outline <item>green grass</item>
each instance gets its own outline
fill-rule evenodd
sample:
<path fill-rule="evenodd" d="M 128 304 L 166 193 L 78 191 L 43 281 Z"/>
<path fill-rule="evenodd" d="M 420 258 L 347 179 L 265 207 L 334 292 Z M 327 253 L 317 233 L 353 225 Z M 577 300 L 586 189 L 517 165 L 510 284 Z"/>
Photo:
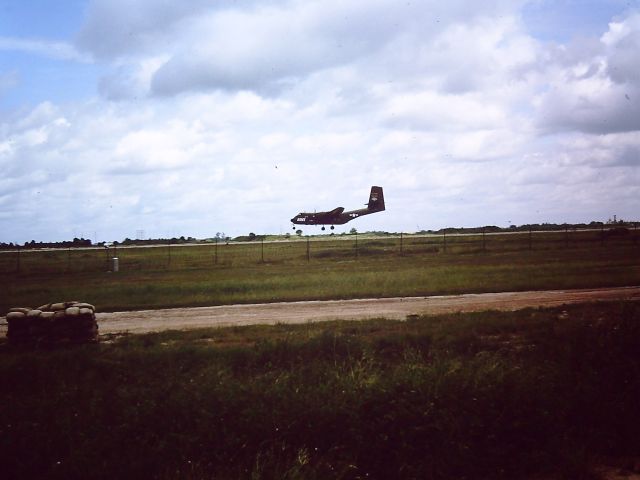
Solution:
<path fill-rule="evenodd" d="M 101 312 L 126 309 L 345 298 L 448 294 L 482 292 L 637 285 L 640 281 L 640 257 L 637 245 L 627 239 L 623 242 L 605 244 L 585 240 L 569 248 L 510 249 L 519 237 L 518 247 L 523 247 L 521 234 L 492 238 L 494 250 L 468 249 L 456 253 L 455 243 L 449 245 L 448 254 L 408 245 L 401 255 L 397 249 L 397 239 L 360 240 L 360 255 L 354 257 L 352 240 L 323 241 L 309 263 L 306 258 L 306 242 L 269 244 L 265 262 L 260 261 L 260 244 L 220 246 L 217 264 L 213 262 L 211 246 L 172 248 L 172 262 L 167 264 L 167 248 L 120 249 L 121 271 L 115 274 L 105 271 L 104 252 L 34 252 L 22 255 L 20 273 L 0 275 L 0 315 L 13 306 L 37 306 L 51 301 L 80 299 L 95 304 Z M 13 254 L 0 254 L 0 260 L 5 262 Z M 456 242 L 471 242 L 467 237 L 459 237 Z M 77 262 L 67 260 L 69 256 L 80 256 Z M 412 241 L 433 242 L 432 237 Z M 388 247 L 389 241 L 396 242 L 393 250 Z"/>
<path fill-rule="evenodd" d="M 638 397 L 640 393 L 640 302 L 567 306 L 563 308 L 423 317 L 402 322 L 380 320 L 297 325 L 256 326 L 124 336 L 111 343 L 34 351 L 0 344 L 0 461 L 4 478 L 84 478 L 287 479 L 488 478 L 594 478 L 590 468 L 603 458 L 640 456 Z"/>

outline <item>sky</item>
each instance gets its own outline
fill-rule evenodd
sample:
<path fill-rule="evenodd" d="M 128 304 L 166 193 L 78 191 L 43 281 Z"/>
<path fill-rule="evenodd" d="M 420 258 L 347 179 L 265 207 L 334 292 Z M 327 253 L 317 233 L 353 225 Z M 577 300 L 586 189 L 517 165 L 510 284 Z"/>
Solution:
<path fill-rule="evenodd" d="M 380 230 L 399 233 L 450 227 L 603 221 L 613 218 L 640 221 L 640 0 L 401 0 L 193 0 L 185 3 L 160 0 L 0 0 L 0 242 L 58 241 L 81 237 L 97 241 L 188 236 L 207 239 L 220 232 L 230 236 L 293 232 L 290 219 L 300 211 L 362 208 L 373 184 L 383 186 L 387 210 L 335 228 L 337 232 Z M 303 227 L 305 234 L 320 233 L 319 227 Z"/>

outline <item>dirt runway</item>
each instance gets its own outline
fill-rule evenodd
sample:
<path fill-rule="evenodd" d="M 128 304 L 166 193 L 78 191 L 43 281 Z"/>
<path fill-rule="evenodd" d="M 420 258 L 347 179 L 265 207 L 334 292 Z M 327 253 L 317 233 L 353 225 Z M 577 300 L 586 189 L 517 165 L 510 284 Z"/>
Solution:
<path fill-rule="evenodd" d="M 371 318 L 405 319 L 409 315 L 432 314 L 494 310 L 516 310 L 528 307 L 546 307 L 574 303 L 619 300 L 640 300 L 640 286 L 593 289 L 490 293 L 419 297 L 408 297 L 322 301 L 308 301 L 279 303 L 235 305 L 117 312 L 96 314 L 101 334 L 130 333 L 142 333 L 166 330 L 177 330 L 257 324 L 296 323 L 315 322 L 340 319 L 351 320 L 361 320 Z M 6 336 L 6 322 L 3 317 L 0 321 L 0 336 Z"/>
<path fill-rule="evenodd" d="M 185 308 L 106 313 L 96 313 L 101 334 L 128 332 L 140 333 L 173 329 L 188 329 L 256 324 L 296 323 L 315 322 L 339 319 L 356 320 L 380 317 L 391 319 L 404 319 L 410 314 L 433 314 L 490 310 L 514 310 L 530 307 L 545 307 L 573 303 L 618 300 L 640 300 L 640 286 L 615 288 L 570 290 L 514 292 L 418 297 L 410 297 L 324 301 L 312 301 Z"/>

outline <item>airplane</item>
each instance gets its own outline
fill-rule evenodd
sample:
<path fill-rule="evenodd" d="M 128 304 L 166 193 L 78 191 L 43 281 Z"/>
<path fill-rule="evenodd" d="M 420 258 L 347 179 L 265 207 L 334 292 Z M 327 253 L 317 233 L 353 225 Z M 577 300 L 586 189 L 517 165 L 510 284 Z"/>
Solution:
<path fill-rule="evenodd" d="M 345 212 L 343 207 L 338 207 L 332 210 L 324 212 L 309 213 L 301 212 L 291 219 L 294 231 L 297 225 L 323 225 L 322 230 L 325 230 L 324 225 L 331 225 L 330 229 L 334 230 L 334 225 L 340 225 L 348 222 L 363 215 L 367 215 L 385 210 L 383 191 L 382 187 L 376 186 L 372 186 L 367 207 L 368 208 L 359 209 Z"/>

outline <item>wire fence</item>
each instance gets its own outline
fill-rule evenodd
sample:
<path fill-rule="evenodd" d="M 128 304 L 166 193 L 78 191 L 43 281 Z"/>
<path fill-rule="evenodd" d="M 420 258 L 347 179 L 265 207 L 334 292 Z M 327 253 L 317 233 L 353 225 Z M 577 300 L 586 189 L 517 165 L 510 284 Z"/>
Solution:
<path fill-rule="evenodd" d="M 229 268 L 253 265 L 279 263 L 297 264 L 336 260 L 372 258 L 378 256 L 397 256 L 487 254 L 548 250 L 575 249 L 599 249 L 638 245 L 640 236 L 636 226 L 632 228 L 623 228 L 592 230 L 565 230 L 549 232 L 534 231 L 494 233 L 453 234 L 445 232 L 431 235 L 397 234 L 384 236 L 351 234 L 342 236 L 312 237 L 297 237 L 286 240 L 189 244 L 170 244 L 140 247 L 126 246 L 34 250 L 21 247 L 0 252 L 0 274 L 28 275 L 116 271 L 147 271 L 169 269 Z"/>

